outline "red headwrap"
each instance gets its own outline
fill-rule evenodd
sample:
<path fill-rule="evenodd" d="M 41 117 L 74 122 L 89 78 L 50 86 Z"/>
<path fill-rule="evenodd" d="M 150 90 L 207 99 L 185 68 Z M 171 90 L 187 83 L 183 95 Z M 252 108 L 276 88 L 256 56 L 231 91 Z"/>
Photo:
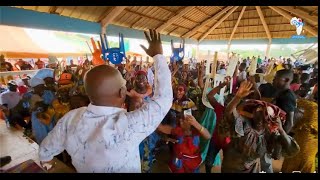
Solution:
<path fill-rule="evenodd" d="M 187 100 L 187 90 L 188 90 L 186 85 L 182 83 L 179 84 L 179 85 L 174 88 L 177 88 L 182 87 L 184 89 L 185 93 L 185 94 L 179 101 L 181 104 L 182 102 Z M 174 101 L 176 101 L 177 100 L 175 96 Z"/>
<path fill-rule="evenodd" d="M 145 71 L 139 70 L 141 71 L 137 71 L 135 74 L 135 76 L 142 75 L 147 76 L 147 73 Z"/>
<path fill-rule="evenodd" d="M 177 86 L 178 87 L 183 87 L 185 92 L 187 92 L 187 86 L 184 84 L 182 83 Z"/>
<path fill-rule="evenodd" d="M 264 118 L 266 122 L 267 122 L 270 129 L 272 131 L 276 130 L 278 128 L 276 122 L 279 117 L 282 122 L 283 125 L 286 120 L 286 112 L 285 112 L 277 106 L 267 102 L 258 100 L 254 100 L 250 99 L 251 100 L 247 100 L 244 102 L 243 111 L 247 112 L 251 114 L 257 109 L 255 108 L 261 107 L 263 108 Z M 245 116 L 247 115 L 243 114 L 241 114 Z"/>

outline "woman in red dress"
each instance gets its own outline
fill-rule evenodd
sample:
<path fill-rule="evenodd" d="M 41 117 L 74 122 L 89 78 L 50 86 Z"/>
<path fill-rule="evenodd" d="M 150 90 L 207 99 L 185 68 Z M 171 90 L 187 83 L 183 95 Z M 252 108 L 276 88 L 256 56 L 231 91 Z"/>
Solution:
<path fill-rule="evenodd" d="M 184 116 L 180 113 L 177 117 L 179 121 L 178 125 L 174 128 L 168 125 L 160 125 L 158 128 L 159 131 L 166 134 L 170 134 L 174 137 L 170 141 L 174 143 L 173 150 L 170 160 L 168 164 L 171 172 L 176 173 L 199 173 L 199 167 L 202 161 L 200 150 L 200 135 L 207 139 L 211 139 L 211 136 L 207 129 L 200 125 L 197 121 L 193 116 L 189 115 Z"/>

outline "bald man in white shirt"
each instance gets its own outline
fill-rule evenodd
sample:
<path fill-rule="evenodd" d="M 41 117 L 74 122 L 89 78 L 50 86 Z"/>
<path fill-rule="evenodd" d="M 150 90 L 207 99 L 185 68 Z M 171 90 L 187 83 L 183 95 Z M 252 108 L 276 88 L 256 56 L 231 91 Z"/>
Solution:
<path fill-rule="evenodd" d="M 53 157 L 65 150 L 70 154 L 74 166 L 78 172 L 137 173 L 141 173 L 141 167 L 139 153 L 139 144 L 149 135 L 154 132 L 169 110 L 172 104 L 173 95 L 171 81 L 171 74 L 163 54 L 160 36 L 161 35 L 150 29 L 150 36 L 145 32 L 146 37 L 149 43 L 149 48 L 142 47 L 150 57 L 153 57 L 155 69 L 155 91 L 154 96 L 151 101 L 147 103 L 139 109 L 131 112 L 126 112 L 126 110 L 121 108 L 125 100 L 126 94 L 126 83 L 119 71 L 112 67 L 107 65 L 98 66 L 90 70 L 85 77 L 85 87 L 91 102 L 88 107 L 83 107 L 69 112 L 58 122 L 56 126 L 43 141 L 40 146 L 39 152 L 40 160 L 43 166 L 52 164 Z"/>

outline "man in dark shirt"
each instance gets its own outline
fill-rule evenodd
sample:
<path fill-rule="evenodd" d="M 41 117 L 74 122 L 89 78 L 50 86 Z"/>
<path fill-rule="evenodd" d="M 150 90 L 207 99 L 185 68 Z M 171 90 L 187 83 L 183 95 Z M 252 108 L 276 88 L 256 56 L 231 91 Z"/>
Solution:
<path fill-rule="evenodd" d="M 265 83 L 267 84 L 262 84 L 259 86 L 259 90 L 262 98 L 271 98 L 275 97 L 276 90 L 274 86 L 270 83 Z"/>
<path fill-rule="evenodd" d="M 290 131 L 293 126 L 293 122 L 294 112 L 297 105 L 296 101 L 297 99 L 293 91 L 290 90 L 290 84 L 293 78 L 293 72 L 290 70 L 285 70 L 285 69 L 277 72 L 275 78 L 273 82 L 273 86 L 277 89 L 277 94 L 275 98 L 275 104 L 287 113 L 286 116 L 286 121 L 284 127 L 284 129 L 288 134 Z"/>
<path fill-rule="evenodd" d="M 297 105 L 296 101 L 297 99 L 293 91 L 290 90 L 290 84 L 293 79 L 293 72 L 290 70 L 284 69 L 277 71 L 277 72 L 272 85 L 272 87 L 270 83 L 264 90 L 268 93 L 261 92 L 262 97 L 266 95 L 269 97 L 273 97 L 273 103 L 286 112 L 286 121 L 283 127 L 286 133 L 290 132 L 294 124 L 293 125 L 294 112 Z M 264 157 L 261 157 L 261 167 L 263 171 L 269 173 L 273 173 L 272 163 L 272 159 L 270 155 L 271 154 L 265 154 Z"/>

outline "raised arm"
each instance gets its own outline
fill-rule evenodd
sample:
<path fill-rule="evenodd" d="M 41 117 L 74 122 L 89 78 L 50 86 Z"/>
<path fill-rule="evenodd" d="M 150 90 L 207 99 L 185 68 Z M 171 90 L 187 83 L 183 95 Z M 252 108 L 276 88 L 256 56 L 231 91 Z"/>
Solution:
<path fill-rule="evenodd" d="M 203 91 L 204 87 L 203 76 L 205 68 L 204 66 L 204 62 L 203 60 L 200 64 L 198 71 L 198 85 Z"/>
<path fill-rule="evenodd" d="M 207 140 L 211 138 L 211 136 L 208 130 L 200 124 L 197 121 L 194 117 L 190 115 L 186 115 L 186 117 L 185 117 L 188 123 L 190 123 L 190 125 L 192 125 L 200 134 L 203 138 L 207 139 Z"/>
<path fill-rule="evenodd" d="M 244 97 L 248 96 L 249 94 L 253 92 L 251 89 L 253 85 L 252 84 L 251 82 L 247 81 L 243 81 L 240 85 L 240 86 L 235 96 L 227 106 L 225 110 L 225 114 L 228 118 L 229 120 L 232 115 L 233 111 Z"/>
<path fill-rule="evenodd" d="M 231 79 L 228 75 L 226 78 L 225 76 L 225 81 L 220 84 L 209 92 L 207 96 L 208 100 L 211 105 L 212 106 L 214 107 L 216 103 L 218 103 L 215 98 L 214 96 L 218 93 L 219 93 L 222 88 L 229 84 L 229 83 Z"/>
<path fill-rule="evenodd" d="M 18 62 L 14 64 L 14 66 L 16 69 L 21 70 L 20 64 L 21 64 L 19 60 Z"/>
<path fill-rule="evenodd" d="M 300 148 L 299 146 L 293 138 L 287 134 L 282 125 L 282 123 L 280 119 L 277 119 L 276 123 L 277 123 L 280 136 L 279 137 L 280 144 L 281 144 L 284 149 L 284 151 L 286 154 L 286 156 L 293 156 L 297 154 L 300 150 Z"/>
<path fill-rule="evenodd" d="M 173 69 L 172 73 L 172 77 L 176 77 L 175 76 L 179 69 L 175 61 L 174 63 L 173 61 L 172 65 L 172 69 Z"/>
<path fill-rule="evenodd" d="M 249 79 L 249 81 L 254 85 L 252 86 L 253 92 L 252 99 L 261 100 L 261 94 L 258 87 L 257 86 L 255 81 L 255 77 L 254 76 L 250 76 Z"/>
<path fill-rule="evenodd" d="M 168 125 L 164 125 L 160 124 L 157 129 L 159 131 L 165 134 L 171 135 L 169 134 L 171 134 L 173 129 L 172 126 Z"/>
<path fill-rule="evenodd" d="M 171 107 L 172 103 L 173 96 L 171 80 L 171 74 L 168 65 L 167 65 L 165 56 L 162 55 L 162 47 L 160 38 L 160 34 L 155 31 L 150 30 L 150 36 L 145 32 L 146 37 L 149 43 L 149 48 L 141 46 L 146 52 L 149 56 L 153 57 L 154 61 L 155 71 L 155 90 L 153 98 L 139 109 L 131 112 L 127 113 L 127 115 L 129 122 L 129 126 L 133 128 L 136 133 L 143 134 L 140 138 L 145 138 L 155 130 L 163 119 Z"/>

